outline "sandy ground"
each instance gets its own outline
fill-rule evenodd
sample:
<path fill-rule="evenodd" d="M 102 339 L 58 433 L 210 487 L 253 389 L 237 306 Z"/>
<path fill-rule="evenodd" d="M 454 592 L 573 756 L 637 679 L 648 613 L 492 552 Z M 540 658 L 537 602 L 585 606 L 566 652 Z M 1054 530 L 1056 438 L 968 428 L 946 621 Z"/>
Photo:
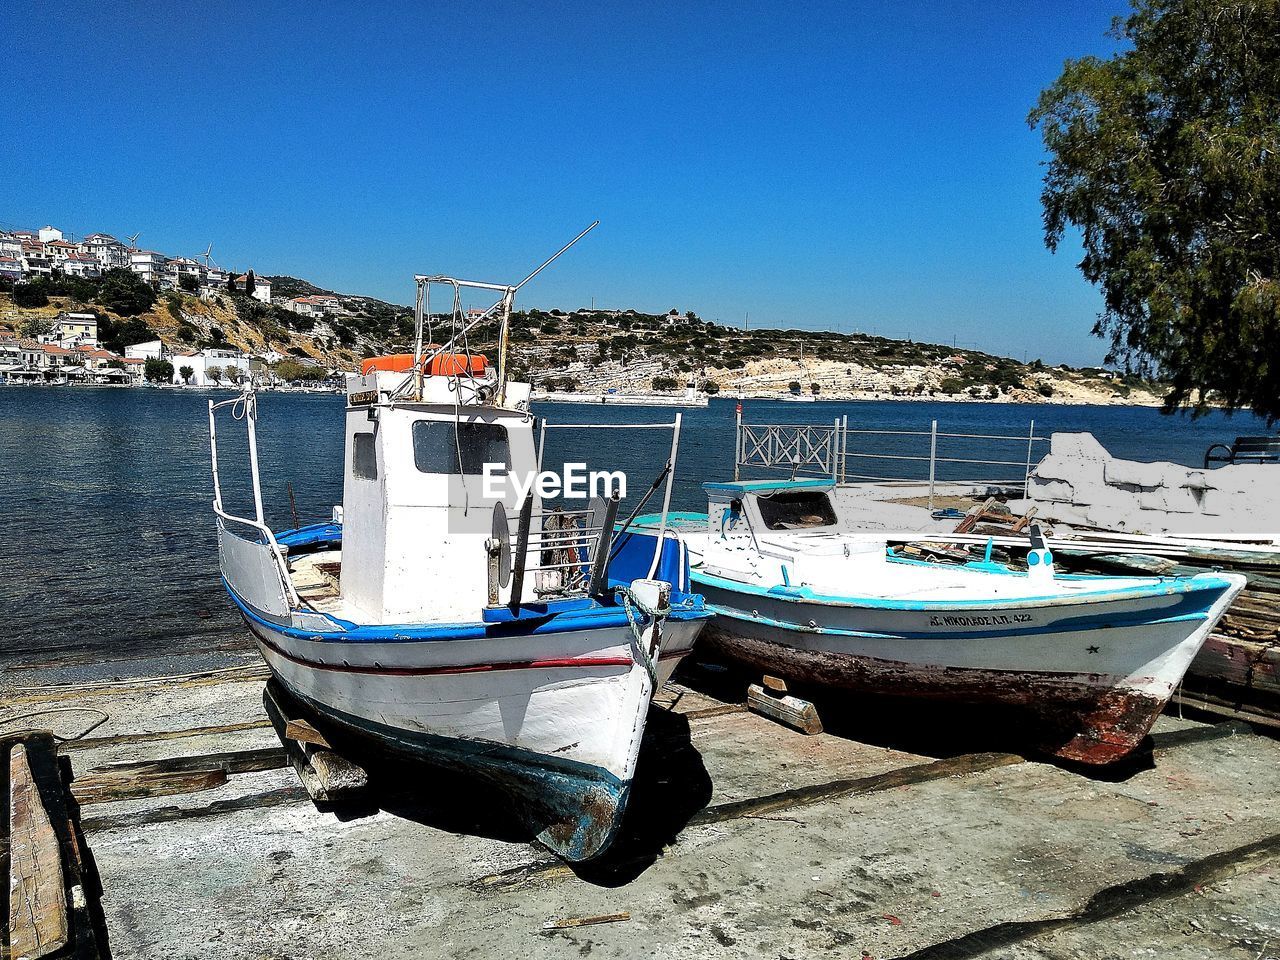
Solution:
<path fill-rule="evenodd" d="M 1216 727 L 1167 715 L 1160 720 L 1149 751 L 1117 771 L 1079 771 L 1046 763 L 1017 741 L 1014 729 L 971 714 L 837 698 L 819 703 L 829 732 L 809 738 L 737 707 L 742 679 L 696 666 L 654 706 L 623 838 L 609 862 L 588 867 L 565 866 L 524 836 L 502 799 L 417 766 L 374 767 L 374 803 L 338 814 L 316 810 L 284 762 L 201 792 L 84 805 L 84 827 L 105 888 L 103 905 L 114 958 L 576 957 L 998 957 L 1003 958 L 1280 957 L 1280 743 L 1239 726 Z M 30 675 L 9 692 L 11 709 L 79 705 L 105 708 L 111 720 L 67 751 L 78 777 L 115 762 L 278 747 L 261 709 L 262 670 L 249 660 L 247 670 L 142 684 L 116 679 L 99 688 L 38 688 Z M 562 921 L 619 914 L 628 918 L 556 930 Z M 57 716 L 68 733 L 84 718 Z"/>

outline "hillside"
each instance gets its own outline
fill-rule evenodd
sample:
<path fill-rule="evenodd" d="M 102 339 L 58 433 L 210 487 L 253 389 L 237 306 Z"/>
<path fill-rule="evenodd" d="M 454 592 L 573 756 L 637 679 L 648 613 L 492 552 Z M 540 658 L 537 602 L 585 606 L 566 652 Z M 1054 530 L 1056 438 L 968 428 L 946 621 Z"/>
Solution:
<path fill-rule="evenodd" d="M 1035 402 L 1158 404 L 1161 399 L 1156 385 L 1096 368 L 1046 367 L 1038 361 L 1027 364 L 979 351 L 858 334 L 776 329 L 739 330 L 704 321 L 693 314 L 650 315 L 635 311 L 529 310 L 512 315 L 513 372 L 545 390 L 644 392 L 680 388 L 688 381 L 708 390 L 752 396 L 775 396 L 800 390 L 826 398 L 938 398 Z M 94 310 L 102 318 L 103 340 L 121 350 L 124 343 L 159 338 L 175 351 L 227 344 L 257 355 L 272 352 L 329 369 L 355 369 L 361 357 L 412 350 L 413 322 L 410 308 L 366 297 L 334 293 L 295 277 L 267 276 L 276 298 L 329 294 L 340 299 L 341 314 L 314 319 L 244 297 L 218 296 L 207 302 L 178 291 L 158 294 L 154 304 L 132 317 L 105 308 L 98 290 L 83 281 L 65 283 L 50 294 L 48 306 L 17 308 L 10 294 L 0 293 L 0 323 L 22 330 L 63 310 Z M 491 325 L 471 332 L 472 349 L 493 352 L 497 330 Z M 434 317 L 437 338 L 447 318 Z"/>

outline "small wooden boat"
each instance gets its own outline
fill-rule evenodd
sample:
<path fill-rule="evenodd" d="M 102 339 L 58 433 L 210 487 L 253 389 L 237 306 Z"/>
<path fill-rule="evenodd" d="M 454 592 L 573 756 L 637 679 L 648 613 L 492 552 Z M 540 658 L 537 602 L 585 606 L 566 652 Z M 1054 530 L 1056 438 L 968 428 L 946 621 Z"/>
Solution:
<path fill-rule="evenodd" d="M 498 319 L 504 338 L 516 287 L 419 277 L 417 321 L 422 344 L 424 287 L 431 282 L 497 291 L 502 298 L 484 316 L 470 320 L 456 310 L 454 337 L 443 347 L 367 362 L 364 374 L 348 379 L 345 418 L 344 494 L 332 520 L 277 534 L 265 523 L 256 454 L 257 401 L 253 393 L 209 405 L 217 522 L 224 583 L 273 674 L 293 698 L 331 722 L 390 748 L 474 775 L 513 796 L 545 844 L 567 860 L 587 860 L 607 849 L 624 811 L 652 697 L 711 616 L 689 588 L 687 555 L 675 537 L 652 531 L 615 536 L 616 495 L 575 509 L 553 508 L 532 489 L 521 498 L 513 483 L 497 498 L 485 482 L 486 464 L 514 477 L 536 473 L 540 465 L 527 384 L 508 382 L 501 360 L 496 368 L 461 345 L 475 324 Z M 219 411 L 246 422 L 253 505 L 251 516 L 232 514 L 223 504 L 217 424 Z M 676 446 L 673 439 L 667 501 Z"/>
<path fill-rule="evenodd" d="M 798 681 L 877 693 L 1018 706 L 1038 721 L 1046 749 L 1063 758 L 1100 765 L 1123 758 L 1143 739 L 1218 619 L 1244 585 L 1243 577 L 1213 573 L 1189 577 L 1066 576 L 1055 572 L 1050 551 L 1034 536 L 1025 573 L 988 560 L 955 566 L 908 559 L 889 552 L 883 540 L 853 535 L 841 526 L 829 497 L 831 480 L 705 483 L 710 506 L 706 515 L 682 515 L 674 520 L 693 557 L 692 581 L 717 616 L 703 641 L 724 654 L 762 670 Z"/>

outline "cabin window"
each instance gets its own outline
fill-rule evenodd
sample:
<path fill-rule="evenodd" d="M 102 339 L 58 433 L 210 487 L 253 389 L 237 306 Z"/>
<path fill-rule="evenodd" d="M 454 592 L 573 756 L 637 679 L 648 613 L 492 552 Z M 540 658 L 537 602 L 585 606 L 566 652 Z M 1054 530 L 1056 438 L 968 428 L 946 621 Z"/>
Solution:
<path fill-rule="evenodd" d="M 793 530 L 833 526 L 838 522 L 826 492 L 807 491 L 778 493 L 767 497 L 757 497 L 759 510 L 766 527 L 771 530 Z"/>
<path fill-rule="evenodd" d="M 412 434 L 415 465 L 419 471 L 434 474 L 482 475 L 486 463 L 500 464 L 509 472 L 511 465 L 510 451 L 506 429 L 501 425 L 481 422 L 459 423 L 448 421 L 420 420 L 413 423 Z"/>
<path fill-rule="evenodd" d="M 367 480 L 378 480 L 375 442 L 374 433 L 366 433 L 354 433 L 353 438 L 353 454 L 352 473 L 357 478 Z"/>

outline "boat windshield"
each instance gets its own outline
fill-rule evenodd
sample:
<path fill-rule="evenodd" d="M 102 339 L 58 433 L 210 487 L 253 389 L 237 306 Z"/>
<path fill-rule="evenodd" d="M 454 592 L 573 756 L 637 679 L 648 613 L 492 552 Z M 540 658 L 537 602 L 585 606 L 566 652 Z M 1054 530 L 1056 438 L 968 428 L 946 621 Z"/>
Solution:
<path fill-rule="evenodd" d="M 760 514 L 767 528 L 771 530 L 787 530 L 816 528 L 836 525 L 837 519 L 827 494 L 821 491 L 779 492 L 770 496 L 757 498 Z"/>
<path fill-rule="evenodd" d="M 493 423 L 420 420 L 412 424 L 412 436 L 415 466 L 423 473 L 475 476 L 482 474 L 486 463 L 501 464 L 507 472 L 512 467 L 507 432 L 503 426 Z"/>

